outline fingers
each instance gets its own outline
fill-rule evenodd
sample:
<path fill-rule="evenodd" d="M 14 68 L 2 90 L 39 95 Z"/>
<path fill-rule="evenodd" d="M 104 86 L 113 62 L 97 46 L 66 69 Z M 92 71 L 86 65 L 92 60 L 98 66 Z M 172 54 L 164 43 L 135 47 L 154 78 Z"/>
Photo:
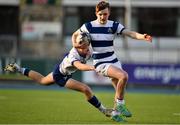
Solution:
<path fill-rule="evenodd" d="M 149 34 L 144 34 L 145 41 L 146 40 L 152 42 L 152 36 L 148 35 Z"/>

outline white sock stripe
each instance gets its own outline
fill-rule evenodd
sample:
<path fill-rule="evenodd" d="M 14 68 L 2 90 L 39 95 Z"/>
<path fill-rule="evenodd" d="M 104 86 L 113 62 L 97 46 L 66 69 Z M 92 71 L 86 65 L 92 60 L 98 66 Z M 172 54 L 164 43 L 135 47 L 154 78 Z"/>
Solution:
<path fill-rule="evenodd" d="M 116 103 L 119 104 L 125 104 L 125 100 L 122 100 L 116 99 Z"/>
<path fill-rule="evenodd" d="M 25 71 L 26 68 L 20 68 L 20 72 L 24 75 Z"/>

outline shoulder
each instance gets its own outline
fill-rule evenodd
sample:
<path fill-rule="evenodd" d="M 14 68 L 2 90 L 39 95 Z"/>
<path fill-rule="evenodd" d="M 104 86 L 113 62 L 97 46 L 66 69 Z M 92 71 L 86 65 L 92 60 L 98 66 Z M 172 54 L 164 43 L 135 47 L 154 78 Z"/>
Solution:
<path fill-rule="evenodd" d="M 116 21 L 109 20 L 107 20 L 107 24 L 112 24 Z"/>
<path fill-rule="evenodd" d="M 120 22 L 116 21 L 108 20 L 106 25 L 109 27 L 110 26 L 114 27 L 118 27 L 119 25 L 122 26 L 122 24 Z"/>
<path fill-rule="evenodd" d="M 122 25 L 121 22 L 117 21 L 109 20 L 106 22 L 109 24 L 118 24 Z"/>
<path fill-rule="evenodd" d="M 94 21 L 89 21 L 91 22 L 87 22 L 83 24 L 84 26 L 88 28 L 89 27 L 93 27 L 91 26 L 95 24 Z"/>
<path fill-rule="evenodd" d="M 73 47 L 70 51 L 69 54 L 70 55 L 78 55 L 77 49 Z"/>
<path fill-rule="evenodd" d="M 92 22 L 91 24 L 92 20 L 91 22 L 87 22 L 83 24 L 80 28 L 81 33 L 82 31 L 89 32 L 89 31 L 92 27 Z"/>
<path fill-rule="evenodd" d="M 80 60 L 80 57 L 75 48 L 72 48 L 69 52 L 67 56 L 65 57 L 64 62 L 65 63 L 71 63 L 77 60 Z"/>

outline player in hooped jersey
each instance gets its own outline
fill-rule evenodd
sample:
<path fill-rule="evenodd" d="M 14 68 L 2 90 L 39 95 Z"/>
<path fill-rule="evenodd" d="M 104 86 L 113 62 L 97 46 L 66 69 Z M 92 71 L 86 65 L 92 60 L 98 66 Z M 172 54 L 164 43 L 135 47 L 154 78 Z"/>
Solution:
<path fill-rule="evenodd" d="M 72 74 L 73 73 L 77 70 L 87 71 L 96 69 L 92 66 L 84 63 L 91 57 L 92 54 L 89 48 L 89 42 L 83 42 L 82 39 L 83 36 L 76 40 L 77 44 L 78 42 L 78 47 L 73 47 L 66 55 L 61 62 L 56 65 L 53 71 L 46 76 L 44 76 L 38 72 L 31 70 L 27 68 L 21 67 L 15 63 L 12 63 L 8 65 L 5 67 L 5 71 L 14 72 L 18 72 L 28 77 L 41 84 L 42 85 L 48 85 L 56 83 L 57 84 L 61 87 L 65 87 L 69 89 L 75 90 L 83 93 L 85 96 L 88 102 L 97 108 L 101 112 L 107 116 L 110 116 L 110 114 L 112 111 L 112 109 L 108 109 L 103 106 L 102 104 L 93 93 L 90 87 L 89 87 L 81 82 L 71 78 Z M 85 33 L 80 34 L 81 35 Z"/>
<path fill-rule="evenodd" d="M 152 41 L 152 37 L 150 35 L 137 33 L 137 32 L 126 29 L 123 25 L 118 22 L 110 20 L 108 20 L 110 13 L 110 6 L 108 2 L 106 1 L 100 1 L 96 6 L 96 12 L 95 12 L 97 19 L 93 21 L 83 24 L 78 30 L 73 33 L 72 38 L 72 43 L 74 47 L 78 45 L 74 42 L 77 36 L 80 32 L 86 32 L 90 33 L 91 39 L 92 39 L 91 44 L 93 51 L 93 64 L 95 67 L 96 72 L 100 74 L 101 75 L 106 76 L 110 78 L 115 89 L 115 94 L 114 101 L 115 99 L 114 107 L 116 110 L 112 112 L 112 119 L 115 121 L 119 122 L 124 121 L 124 120 L 123 116 L 130 117 L 132 116 L 131 112 L 127 109 L 125 104 L 124 93 L 125 89 L 128 79 L 128 74 L 122 68 L 121 63 L 117 58 L 117 57 L 114 52 L 113 43 L 113 41 L 115 37 L 115 35 L 125 35 L 134 39 L 148 41 L 146 42 L 150 42 Z"/>

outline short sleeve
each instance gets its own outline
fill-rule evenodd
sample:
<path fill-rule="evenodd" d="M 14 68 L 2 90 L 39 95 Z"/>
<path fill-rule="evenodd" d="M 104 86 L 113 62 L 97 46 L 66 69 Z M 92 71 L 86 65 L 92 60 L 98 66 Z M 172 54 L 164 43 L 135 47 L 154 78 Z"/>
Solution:
<path fill-rule="evenodd" d="M 78 53 L 75 51 L 71 51 L 68 56 L 67 59 L 68 57 L 68 61 L 73 67 L 73 63 L 76 61 L 80 61 L 80 57 Z"/>
<path fill-rule="evenodd" d="M 85 24 L 83 24 L 80 28 L 79 30 L 82 32 L 89 32 L 87 29 Z"/>
<path fill-rule="evenodd" d="M 122 34 L 122 32 L 125 28 L 123 25 L 119 23 L 117 30 L 117 34 L 120 35 L 118 34 Z"/>

